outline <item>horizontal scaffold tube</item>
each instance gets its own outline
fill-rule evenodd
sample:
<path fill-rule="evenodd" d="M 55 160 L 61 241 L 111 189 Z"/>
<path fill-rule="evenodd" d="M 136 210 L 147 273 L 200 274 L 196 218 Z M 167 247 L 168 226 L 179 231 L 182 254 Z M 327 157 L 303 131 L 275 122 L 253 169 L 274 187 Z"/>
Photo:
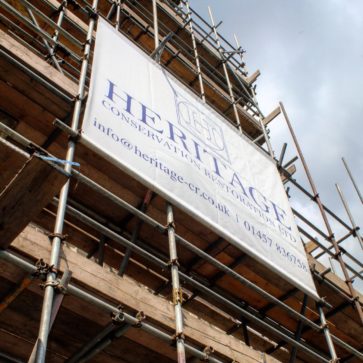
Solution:
<path fill-rule="evenodd" d="M 67 287 L 67 293 L 79 298 L 92 304 L 108 312 L 116 314 L 120 312 L 119 308 L 110 304 L 70 283 Z M 161 339 L 171 345 L 174 341 L 174 336 L 166 333 L 151 324 L 141 321 L 129 314 L 123 313 L 124 318 L 126 323 L 133 326 L 137 326 L 148 333 Z M 15 253 L 3 250 L 0 250 L 0 258 L 19 267 L 20 267 L 30 273 L 36 272 L 36 267 L 22 257 L 16 255 Z M 224 363 L 224 362 L 211 356 L 189 344 L 185 343 L 185 348 L 187 352 L 203 361 L 204 360 L 214 363 Z"/>
<path fill-rule="evenodd" d="M 215 300 L 232 309 L 245 317 L 259 326 L 271 332 L 275 335 L 301 350 L 323 362 L 329 362 L 329 360 L 323 356 L 322 352 L 316 352 L 304 344 L 296 341 L 292 335 L 288 335 L 280 330 L 239 306 L 188 276 L 181 272 L 179 272 L 180 278 L 198 290 L 210 296 Z M 165 270 L 168 270 L 168 262 L 164 261 L 131 242 L 92 218 L 80 212 L 76 209 L 68 205 L 67 208 L 67 213 L 80 221 L 93 228 L 107 237 L 124 246 L 131 249 L 136 253 L 145 258 L 155 266 Z"/>
<path fill-rule="evenodd" d="M 86 184 L 93 189 L 97 191 L 109 199 L 152 226 L 160 230 L 160 232 L 165 232 L 165 226 L 162 225 L 137 209 L 110 192 L 87 177 L 78 172 L 73 169 L 72 174 L 77 180 Z M 151 257 L 153 263 L 159 266 L 167 266 L 167 262 L 165 262 L 137 246 L 110 230 L 113 236 L 122 244 L 128 247 L 143 256 L 149 260 Z M 28 140 L 14 131 L 10 130 L 8 134 L 19 142 L 20 141 L 23 146 L 27 147 L 33 144 Z M 363 358 L 363 354 L 359 352 L 352 347 L 346 344 L 333 336 L 333 338 L 336 343 L 355 355 Z M 183 274 L 183 276 L 181 276 L 184 280 L 189 278 L 191 282 L 196 284 L 196 281 Z M 267 325 L 267 329 L 271 328 L 267 323 L 254 316 L 251 318 L 255 318 L 263 323 Z M 7 131 L 8 127 L 0 123 L 0 129 Z M 202 254 L 206 253 L 194 246 L 192 246 Z M 287 305 L 278 300 L 280 306 L 284 307 Z M 85 216 L 89 221 L 94 222 L 91 218 Z M 73 208 L 76 214 L 80 214 L 74 208 Z M 68 212 L 71 207 L 67 205 Z M 257 286 L 252 283 L 250 287 Z M 99 226 L 105 228 L 100 223 Z M 207 256 L 212 259 L 214 258 L 208 255 Z M 300 313 L 295 312 L 298 316 Z M 312 324 L 317 325 L 311 321 L 310 321 Z M 284 332 L 280 334 L 284 336 Z M 236 271 L 230 270 L 234 273 Z M 226 265 L 225 268 L 229 269 Z M 215 261 L 219 263 L 216 259 Z"/>

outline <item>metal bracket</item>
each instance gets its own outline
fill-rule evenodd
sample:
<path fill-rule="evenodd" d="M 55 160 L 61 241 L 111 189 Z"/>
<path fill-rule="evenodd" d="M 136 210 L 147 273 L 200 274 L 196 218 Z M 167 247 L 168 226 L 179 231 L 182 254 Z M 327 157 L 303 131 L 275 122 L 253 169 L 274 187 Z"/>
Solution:
<path fill-rule="evenodd" d="M 70 4 L 73 8 L 75 10 L 79 9 L 80 7 L 79 3 L 75 0 L 69 0 L 67 1 L 69 6 Z"/>
<path fill-rule="evenodd" d="M 93 8 L 89 6 L 87 6 L 85 7 L 87 12 L 88 12 L 89 17 L 92 19 L 97 20 L 99 15 L 98 16 L 98 12 Z"/>
<path fill-rule="evenodd" d="M 175 266 L 180 267 L 180 265 L 178 261 L 178 259 L 172 259 L 168 261 L 168 267 L 170 268 L 171 266 Z"/>
<path fill-rule="evenodd" d="M 135 318 L 139 321 L 136 324 L 132 325 L 133 327 L 137 328 L 141 328 L 142 324 L 142 320 L 143 322 L 146 318 L 146 317 L 143 311 L 139 311 L 136 315 Z"/>
<path fill-rule="evenodd" d="M 166 232 L 168 229 L 169 228 L 173 228 L 174 230 L 176 229 L 176 225 L 175 225 L 174 221 L 170 221 L 172 222 L 167 223 L 165 227 Z"/>
<path fill-rule="evenodd" d="M 67 234 L 55 233 L 50 233 L 49 232 L 48 237 L 51 241 L 52 239 L 57 237 L 58 238 L 63 242 L 68 238 L 68 235 Z"/>
<path fill-rule="evenodd" d="M 63 0 L 56 10 L 54 12 L 55 15 L 58 15 L 67 5 L 67 1 L 65 0 Z"/>
<path fill-rule="evenodd" d="M 171 346 L 176 346 L 177 339 L 178 340 L 183 340 L 184 342 L 185 338 L 185 334 L 184 336 L 183 332 L 179 332 L 181 333 L 177 333 L 172 336 L 172 339 Z"/>
<path fill-rule="evenodd" d="M 39 286 L 43 289 L 47 287 L 48 286 L 52 286 L 57 292 L 58 293 L 65 295 L 67 294 L 67 287 L 71 277 L 72 273 L 71 271 L 67 270 L 63 273 L 63 274 L 61 279 L 58 279 L 50 281 L 46 281 Z"/>
<path fill-rule="evenodd" d="M 110 315 L 112 315 L 112 324 L 117 325 L 122 325 L 124 323 L 125 319 L 123 309 L 124 308 L 120 305 L 117 307 L 118 311 L 119 312 L 115 313 L 114 312 Z"/>
<path fill-rule="evenodd" d="M 75 142 L 78 142 L 81 136 L 82 130 L 83 129 L 77 129 L 79 130 L 75 131 L 70 127 L 62 121 L 56 118 L 53 122 L 53 125 L 57 127 L 59 129 L 63 131 L 69 135 L 69 139 Z M 83 99 L 84 100 L 86 97 L 83 98 Z"/>
<path fill-rule="evenodd" d="M 317 194 L 313 195 L 311 199 L 314 201 L 318 201 L 317 200 L 319 197 L 319 193 L 315 193 Z"/>
<path fill-rule="evenodd" d="M 48 273 L 53 273 L 56 275 L 58 274 L 58 270 L 52 265 L 47 264 L 42 258 L 35 262 L 36 270 L 31 276 L 35 277 L 33 278 L 38 278 L 43 281 L 45 281 L 47 277 Z"/>
<path fill-rule="evenodd" d="M 57 280 L 47 281 L 41 284 L 40 285 L 41 288 L 44 289 L 49 286 L 50 286 L 58 290 L 58 289 L 60 285 L 60 281 L 59 279 L 55 279 Z"/>
<path fill-rule="evenodd" d="M 209 356 L 214 353 L 214 348 L 210 346 L 206 346 L 203 350 L 203 352 L 205 355 L 205 356 L 201 361 L 209 362 Z"/>

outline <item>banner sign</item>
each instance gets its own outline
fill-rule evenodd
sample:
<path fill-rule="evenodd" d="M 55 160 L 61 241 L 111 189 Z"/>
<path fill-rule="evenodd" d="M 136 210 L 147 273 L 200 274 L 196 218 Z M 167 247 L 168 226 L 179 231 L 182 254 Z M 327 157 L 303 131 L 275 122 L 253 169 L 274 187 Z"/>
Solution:
<path fill-rule="evenodd" d="M 274 162 L 211 108 L 136 46 L 101 19 L 98 25 L 90 88 L 83 126 L 84 140 L 119 167 L 207 226 L 225 239 L 264 264 L 313 297 L 317 296 L 305 253 L 284 188 Z"/>

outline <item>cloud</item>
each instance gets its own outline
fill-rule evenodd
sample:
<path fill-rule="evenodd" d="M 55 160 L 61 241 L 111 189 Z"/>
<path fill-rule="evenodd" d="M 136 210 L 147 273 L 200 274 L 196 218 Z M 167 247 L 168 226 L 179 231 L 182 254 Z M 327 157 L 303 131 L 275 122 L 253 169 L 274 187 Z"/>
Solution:
<path fill-rule="evenodd" d="M 358 225 L 363 223 L 363 208 L 341 162 L 342 155 L 347 159 L 358 184 L 363 192 L 362 136 L 363 132 L 363 98 L 362 94 L 363 76 L 363 2 L 359 0 L 308 0 L 304 1 L 272 0 L 244 1 L 228 0 L 228 6 L 219 0 L 209 0 L 216 21 L 224 20 L 220 30 L 233 44 L 233 33 L 237 34 L 242 47 L 246 49 L 246 63 L 251 74 L 257 67 L 262 73 L 257 83 L 258 99 L 263 112 L 267 114 L 275 108 L 280 100 L 284 102 L 303 151 L 315 180 L 323 202 L 348 223 L 348 218 L 334 186 L 335 181 L 340 183 Z M 271 124 L 272 145 L 278 155 L 283 143 L 288 142 L 287 160 L 296 154 L 293 144 L 283 120 L 281 116 Z M 309 201 L 299 193 L 293 193 L 297 204 L 309 218 L 316 219 L 316 211 L 312 212 L 306 205 Z M 341 244 L 363 261 L 363 253 L 356 239 L 351 238 Z M 199 0 L 193 0 L 190 5 L 208 19 L 207 4 Z M 302 184 L 309 186 L 299 163 L 297 177 Z M 333 226 L 338 238 L 345 234 L 345 230 L 332 221 Z M 320 218 L 319 225 L 325 230 Z M 359 287 L 363 292 L 363 283 Z"/>

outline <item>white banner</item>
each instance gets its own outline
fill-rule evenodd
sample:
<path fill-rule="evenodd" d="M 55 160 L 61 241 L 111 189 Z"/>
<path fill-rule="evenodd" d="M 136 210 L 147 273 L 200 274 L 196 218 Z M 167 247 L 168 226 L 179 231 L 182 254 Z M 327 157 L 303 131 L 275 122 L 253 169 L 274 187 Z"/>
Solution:
<path fill-rule="evenodd" d="M 273 161 L 236 130 L 211 108 L 205 104 L 177 80 L 124 37 L 101 19 L 98 26 L 90 89 L 83 126 L 84 138 L 101 153 L 131 175 L 197 219 L 234 245 L 258 260 L 313 297 L 317 297 L 304 249 L 280 177 Z"/>

